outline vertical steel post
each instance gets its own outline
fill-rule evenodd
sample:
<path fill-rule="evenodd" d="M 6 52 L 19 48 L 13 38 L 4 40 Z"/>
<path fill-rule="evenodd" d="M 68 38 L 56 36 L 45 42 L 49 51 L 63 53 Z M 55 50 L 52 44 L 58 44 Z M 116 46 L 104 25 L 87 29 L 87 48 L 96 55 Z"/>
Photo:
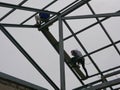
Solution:
<path fill-rule="evenodd" d="M 57 17 L 59 18 L 59 46 L 60 60 L 60 80 L 61 90 L 65 90 L 65 72 L 64 59 L 64 50 L 63 37 L 63 28 L 61 16 Z"/>

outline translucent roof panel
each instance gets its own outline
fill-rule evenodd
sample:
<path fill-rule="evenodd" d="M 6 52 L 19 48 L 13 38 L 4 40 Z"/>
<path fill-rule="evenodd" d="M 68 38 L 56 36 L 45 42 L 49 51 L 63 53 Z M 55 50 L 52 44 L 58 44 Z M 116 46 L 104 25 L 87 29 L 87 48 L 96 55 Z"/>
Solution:
<path fill-rule="evenodd" d="M 0 41 L 1 45 L 0 50 L 0 71 L 11 75 L 24 80 L 41 86 L 46 88 L 50 90 L 55 90 L 54 86 L 61 89 L 61 71 L 60 66 L 62 66 L 61 61 L 65 61 L 60 59 L 59 50 L 63 49 L 59 47 L 59 39 L 63 38 L 63 47 L 66 53 L 64 53 L 66 62 L 65 65 L 65 72 L 65 80 L 66 90 L 71 90 L 77 88 L 84 89 L 85 85 L 91 85 L 93 86 L 104 83 L 106 82 L 96 82 L 104 78 L 105 81 L 110 85 L 109 81 L 114 80 L 120 78 L 119 72 L 120 70 L 120 27 L 120 0 L 0 0 L 0 31 L 1 29 L 0 36 Z M 85 66 L 90 77 L 84 80 L 83 81 L 82 74 L 78 72 L 81 71 L 85 75 L 84 69 L 80 64 L 80 68 L 75 69 L 70 61 L 72 57 L 71 52 L 74 48 L 80 50 L 82 54 L 85 59 Z M 36 24 L 35 17 L 39 12 L 45 12 L 50 13 L 50 17 L 48 22 L 42 23 L 39 28 Z M 110 88 L 118 88 L 117 84 L 116 86 L 107 88 L 107 90 L 113 90 Z M 64 30 L 63 31 L 63 37 L 59 37 L 61 36 L 60 31 Z"/>
<path fill-rule="evenodd" d="M 34 14 L 33 12 L 25 11 L 21 10 L 17 10 L 15 11 L 3 20 L 0 22 L 4 23 L 17 24 L 19 24 L 27 18 Z"/>
<path fill-rule="evenodd" d="M 120 40 L 119 39 L 119 35 L 120 31 L 118 30 L 120 27 L 119 25 L 120 17 L 116 17 L 112 18 L 103 22 L 104 25 L 107 30 L 107 31 L 110 35 L 114 41 Z"/>
<path fill-rule="evenodd" d="M 0 7 L 0 12 L 2 12 L 0 15 L 1 18 L 9 11 L 12 9 Z"/>
<path fill-rule="evenodd" d="M 99 0 L 101 1 L 92 0 L 92 2 L 90 2 L 91 6 L 92 6 L 96 13 L 107 13 L 114 12 L 118 10 L 119 10 L 120 6 L 119 5 L 120 1 L 116 0 L 109 0 L 111 1 L 107 0 Z"/>

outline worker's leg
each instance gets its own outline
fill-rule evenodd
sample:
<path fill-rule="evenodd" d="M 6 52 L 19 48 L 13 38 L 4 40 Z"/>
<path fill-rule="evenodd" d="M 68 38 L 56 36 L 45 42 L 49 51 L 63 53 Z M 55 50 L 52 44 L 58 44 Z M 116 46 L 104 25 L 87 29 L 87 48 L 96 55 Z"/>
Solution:
<path fill-rule="evenodd" d="M 35 16 L 36 24 L 40 24 L 39 25 L 41 24 L 41 20 L 39 16 L 37 15 Z"/>
<path fill-rule="evenodd" d="M 81 63 L 84 70 L 86 74 L 86 77 L 88 77 L 88 73 L 86 68 L 85 67 L 85 61 L 83 59 Z"/>
<path fill-rule="evenodd" d="M 71 60 L 72 67 L 77 67 L 76 62 L 77 62 L 76 58 L 77 59 L 76 57 L 72 57 Z"/>
<path fill-rule="evenodd" d="M 76 64 L 75 57 L 71 58 L 71 63 L 75 65 Z"/>

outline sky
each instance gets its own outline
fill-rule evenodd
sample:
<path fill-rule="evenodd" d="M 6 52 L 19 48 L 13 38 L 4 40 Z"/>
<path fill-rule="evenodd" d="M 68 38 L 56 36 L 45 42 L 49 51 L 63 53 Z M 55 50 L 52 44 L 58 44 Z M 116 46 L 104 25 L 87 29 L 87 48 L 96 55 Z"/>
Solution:
<path fill-rule="evenodd" d="M 46 73 L 57 85 L 59 88 L 60 86 L 60 63 L 59 56 L 55 50 L 54 49 L 41 32 L 34 28 L 21 28 L 5 27 L 6 29 L 19 43 L 28 53 L 37 63 Z M 0 72 L 3 72 L 21 79 L 32 83 L 46 88 L 50 90 L 54 90 L 53 89 L 50 85 L 38 72 L 9 40 L 8 39 L 0 30 Z M 97 25 L 79 34 L 77 34 L 77 36 L 84 46 L 88 52 L 91 52 L 107 45 L 111 44 L 110 40 L 108 38 L 100 26 L 101 25 Z M 113 46 L 108 48 L 91 55 L 91 56 L 102 72 L 103 71 L 120 65 L 120 56 L 116 51 L 114 47 Z M 89 4 L 91 5 L 94 10 L 96 14 L 103 13 L 113 13 L 119 10 L 120 8 L 120 0 L 91 0 Z M 120 17 L 113 17 L 103 22 L 102 23 L 107 31 L 114 42 L 120 40 L 120 34 L 119 36 L 120 30 L 119 31 L 120 25 Z M 20 10 L 16 10 L 11 14 L 3 20 L 0 23 L 20 24 L 23 21 L 27 18 L 34 14 L 36 12 L 32 12 Z M 79 19 L 77 20 L 67 20 L 68 23 L 74 32 L 77 32 L 90 25 L 95 22 L 96 22 L 96 19 Z M 74 88 L 81 86 L 81 84 L 67 66 L 65 64 L 66 90 L 71 90 Z M 77 49 L 81 51 L 83 55 L 86 55 L 84 51 L 76 41 L 74 37 L 73 37 L 64 41 L 64 48 L 69 55 L 71 56 L 70 51 L 74 49 Z M 23 6 L 36 8 L 41 9 L 46 5 L 53 1 L 51 0 L 46 0 L 48 1 L 40 0 L 28 0 Z M 53 11 L 57 12 L 67 5 L 74 1 L 75 0 L 58 0 L 58 1 L 46 9 L 47 10 Z M 87 5 L 85 5 L 80 8 L 67 15 L 67 16 L 84 15 L 92 14 Z M 98 72 L 97 71 L 88 57 L 85 57 L 86 63 L 86 67 L 90 76 L 94 74 Z M 59 34 L 58 21 L 54 22 L 49 28 L 50 32 L 54 35 L 57 40 L 59 40 Z M 0 18 L 12 9 L 8 8 L 0 7 Z M 71 34 L 67 27 L 66 27 L 64 23 L 63 24 L 63 28 L 64 38 L 68 37 Z M 16 5 L 22 1 L 23 0 L 0 0 L 2 2 L 14 4 L 16 4 Z M 86 83 L 90 83 L 90 82 L 100 78 L 100 76 L 96 76 L 96 77 L 91 78 L 84 81 Z M 34 25 L 35 23 L 35 19 L 33 18 L 24 24 Z M 120 51 L 120 44 L 116 44 L 117 47 Z M 120 77 L 119 75 L 114 76 L 116 77 L 110 78 L 111 79 L 112 79 Z"/>

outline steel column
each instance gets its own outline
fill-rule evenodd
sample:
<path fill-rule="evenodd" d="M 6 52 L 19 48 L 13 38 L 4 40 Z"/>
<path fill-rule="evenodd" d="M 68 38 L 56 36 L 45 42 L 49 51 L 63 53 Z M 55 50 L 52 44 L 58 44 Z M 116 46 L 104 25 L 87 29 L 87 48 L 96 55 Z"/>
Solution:
<path fill-rule="evenodd" d="M 64 58 L 64 49 L 63 36 L 63 29 L 62 20 L 60 16 L 59 17 L 59 48 L 60 62 L 60 76 L 61 86 L 61 90 L 66 90 L 65 83 L 65 71 Z"/>

